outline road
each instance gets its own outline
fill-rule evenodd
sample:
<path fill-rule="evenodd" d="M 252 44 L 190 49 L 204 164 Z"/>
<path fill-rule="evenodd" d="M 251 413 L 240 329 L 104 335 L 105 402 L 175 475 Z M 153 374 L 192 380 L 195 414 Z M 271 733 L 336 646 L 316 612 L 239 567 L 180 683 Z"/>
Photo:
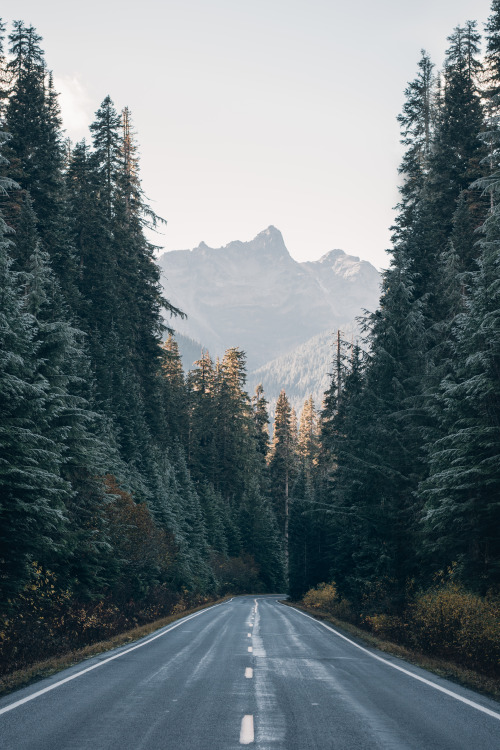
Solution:
<path fill-rule="evenodd" d="M 277 597 L 239 597 L 182 619 L 134 644 L 129 644 L 91 659 L 0 700 L 0 747 L 4 750 L 227 750 L 247 745 L 274 750 L 495 750 L 500 747 L 500 704 L 385 654 L 360 646 L 300 612 L 279 603 Z"/>

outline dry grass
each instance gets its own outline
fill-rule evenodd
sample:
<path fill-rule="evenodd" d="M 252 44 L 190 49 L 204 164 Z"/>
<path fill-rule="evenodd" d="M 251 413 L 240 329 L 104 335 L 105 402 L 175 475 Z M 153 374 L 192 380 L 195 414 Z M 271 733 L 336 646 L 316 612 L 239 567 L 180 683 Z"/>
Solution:
<path fill-rule="evenodd" d="M 231 596 L 227 596 L 185 611 L 170 615 L 150 623 L 137 627 L 116 635 L 107 640 L 98 642 L 80 649 L 76 650 L 42 661 L 37 662 L 25 668 L 6 674 L 0 678 L 0 695 L 4 695 L 54 674 L 64 669 L 75 665 L 85 660 L 128 643 L 136 641 L 169 624 L 186 616 L 202 610 L 208 607 L 229 600 Z"/>
<path fill-rule="evenodd" d="M 294 603 L 284 601 L 283 603 L 305 612 L 318 619 L 325 621 L 351 636 L 362 645 L 370 646 L 391 655 L 404 659 L 410 663 L 434 673 L 439 676 L 476 691 L 494 699 L 500 701 L 500 681 L 459 665 L 451 661 L 429 656 L 409 649 L 396 643 L 384 640 L 352 624 L 333 617 L 330 613 Z"/>

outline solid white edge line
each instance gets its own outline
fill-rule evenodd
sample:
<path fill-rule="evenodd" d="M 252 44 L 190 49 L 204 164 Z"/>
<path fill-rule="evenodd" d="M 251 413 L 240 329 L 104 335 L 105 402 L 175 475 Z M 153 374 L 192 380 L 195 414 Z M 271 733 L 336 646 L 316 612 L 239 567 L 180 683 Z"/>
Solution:
<path fill-rule="evenodd" d="M 494 718 L 500 721 L 500 713 L 497 713 L 456 693 L 436 684 L 377 655 L 353 641 L 331 627 L 309 615 L 289 605 L 283 605 L 322 626 L 336 635 L 370 656 L 375 659 L 429 686 Z"/>
<path fill-rule="evenodd" d="M 254 742 L 254 726 L 253 715 L 245 715 L 242 719 L 241 723 L 240 736 L 239 744 L 250 744 Z"/>
<path fill-rule="evenodd" d="M 148 644 L 165 635 L 181 625 L 196 617 L 224 604 L 230 603 L 233 599 L 229 600 L 207 608 L 181 619 L 174 625 L 154 636 L 146 641 L 140 643 L 78 672 L 28 696 L 0 709 L 0 715 L 8 712 L 52 690 L 116 659 Z"/>

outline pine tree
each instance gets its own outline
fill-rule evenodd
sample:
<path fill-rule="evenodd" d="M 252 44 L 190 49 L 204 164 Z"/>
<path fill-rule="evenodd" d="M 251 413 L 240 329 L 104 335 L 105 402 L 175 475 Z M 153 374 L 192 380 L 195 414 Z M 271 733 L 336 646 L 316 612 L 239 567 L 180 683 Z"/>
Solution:
<path fill-rule="evenodd" d="M 462 191 L 467 191 L 471 183 L 482 175 L 480 163 L 486 152 L 477 135 L 483 128 L 483 116 L 480 99 L 477 89 L 477 75 L 481 68 L 478 58 L 480 37 L 476 30 L 476 22 L 469 22 L 463 27 L 457 27 L 448 39 L 450 46 L 447 51 L 444 74 L 445 88 L 431 153 L 428 185 L 429 199 L 433 201 L 437 250 L 443 250 L 450 235 L 457 200 Z M 485 208 L 477 193 L 470 196 L 470 208 L 476 227 L 483 221 Z M 433 273 L 430 267 L 428 273 Z"/>
<path fill-rule="evenodd" d="M 217 457 L 217 471 L 216 488 L 227 498 L 232 501 L 241 497 L 251 472 L 249 464 L 253 457 L 254 442 L 253 437 L 253 423 L 248 395 L 244 390 L 246 375 L 245 353 L 237 348 L 230 348 L 225 353 L 222 361 L 217 368 L 216 377 L 214 438 Z"/>
<path fill-rule="evenodd" d="M 289 554 L 289 592 L 292 599 L 298 599 L 311 587 L 328 578 L 329 574 L 329 559 L 326 543 L 327 528 L 325 510 L 321 505 L 315 477 L 316 470 L 312 476 L 306 472 L 304 468 L 300 468 L 292 487 L 290 509 L 288 550 Z"/>
<path fill-rule="evenodd" d="M 255 426 L 255 435 L 257 443 L 257 451 L 265 459 L 269 450 L 269 434 L 268 429 L 269 421 L 269 417 L 267 409 L 268 403 L 265 398 L 262 384 L 258 384 L 255 389 L 255 393 L 252 399 L 253 418 Z"/>
<path fill-rule="evenodd" d="M 12 253 L 14 260 L 14 269 L 22 274 L 27 272 L 30 263 L 30 259 L 34 249 L 39 243 L 39 236 L 37 228 L 37 220 L 34 211 L 30 193 L 26 190 L 20 207 L 18 223 L 12 248 Z"/>
<path fill-rule="evenodd" d="M 186 449 L 188 444 L 188 418 L 187 392 L 182 365 L 177 342 L 173 336 L 169 335 L 163 346 L 161 370 L 162 381 L 164 386 L 162 390 L 165 419 L 165 426 L 168 433 L 168 440 L 171 446 L 175 441 L 179 441 Z"/>
<path fill-rule="evenodd" d="M 259 486 L 258 478 L 254 476 L 249 481 L 241 502 L 239 523 L 244 547 L 255 561 L 259 569 L 259 575 L 265 591 L 274 592 L 282 591 L 285 584 L 283 548 L 275 517 L 269 503 L 263 495 Z"/>
<path fill-rule="evenodd" d="M 319 431 L 318 418 L 316 412 L 312 395 L 304 404 L 301 414 L 298 435 L 298 453 L 303 469 L 307 474 L 312 475 L 313 467 L 317 464 L 319 449 Z"/>
<path fill-rule="evenodd" d="M 325 567 L 325 537 L 324 510 L 318 506 L 317 483 L 319 452 L 319 423 L 312 396 L 304 404 L 301 414 L 297 442 L 295 476 L 291 492 L 289 535 L 289 557 L 290 591 L 292 598 L 298 598 L 320 580 Z M 319 573 L 320 579 L 315 578 Z"/>
<path fill-rule="evenodd" d="M 46 407 L 50 402 L 48 381 L 37 374 L 38 345 L 36 341 L 36 326 L 32 315 L 26 311 L 18 276 L 11 268 L 12 264 L 8 251 L 10 242 L 6 239 L 7 226 L 0 216 L 0 475 L 0 519 L 1 539 L 0 575 L 1 597 L 4 604 L 29 580 L 34 562 L 47 565 L 54 557 L 62 542 L 64 523 L 64 502 L 70 492 L 69 484 L 61 476 L 60 469 L 62 461 L 61 448 L 49 435 L 44 434 L 47 430 Z"/>
<path fill-rule="evenodd" d="M 491 10 L 491 14 L 485 27 L 486 35 L 486 51 L 485 60 L 487 91 L 487 98 L 496 110 L 499 104 L 500 84 L 500 4 L 499 0 L 492 0 Z"/>
<path fill-rule="evenodd" d="M 99 578 L 105 577 L 105 560 L 101 559 L 106 542 L 101 510 L 104 494 L 102 483 L 96 478 L 107 469 L 110 455 L 98 437 L 98 416 L 90 406 L 92 381 L 82 333 L 68 322 L 69 316 L 57 281 L 50 268 L 48 254 L 43 251 L 37 241 L 31 255 L 25 290 L 25 308 L 33 316 L 37 354 L 36 375 L 47 383 L 44 435 L 50 438 L 61 452 L 59 472 L 72 488 L 65 501 L 65 514 L 69 523 L 69 530 L 66 535 L 66 558 L 62 565 L 63 575 L 71 583 L 75 582 L 88 593 L 96 588 Z M 93 540 L 89 532 L 92 528 L 101 531 Z"/>
<path fill-rule="evenodd" d="M 422 50 L 418 66 L 419 70 L 416 79 L 409 83 L 405 93 L 406 99 L 402 113 L 397 118 L 401 128 L 401 142 L 407 148 L 398 171 L 403 177 L 403 183 L 400 189 L 401 199 L 398 205 L 398 214 L 394 228 L 393 241 L 401 243 L 405 239 L 416 221 L 419 202 L 428 172 L 433 130 L 434 108 L 433 88 L 434 84 L 433 65 L 426 51 Z"/>
<path fill-rule="evenodd" d="M 6 27 L 1 18 L 0 21 L 0 121 L 3 125 L 5 112 L 5 107 L 7 102 L 9 86 L 8 85 L 8 76 L 6 64 L 6 60 L 4 48 L 4 44 Z"/>
<path fill-rule="evenodd" d="M 179 532 L 176 541 L 180 549 L 181 560 L 184 567 L 179 584 L 187 585 L 191 590 L 197 593 L 208 593 L 214 591 L 216 583 L 209 562 L 209 549 L 204 518 L 199 496 L 196 492 L 182 450 L 176 450 L 174 463 L 177 486 L 179 521 Z"/>
<path fill-rule="evenodd" d="M 485 76 L 485 86 L 483 90 L 485 116 L 486 120 L 486 127 L 479 135 L 485 146 L 488 154 L 482 159 L 486 174 L 492 175 L 495 171 L 499 160 L 500 140 L 499 124 L 500 118 L 500 6 L 497 0 L 492 0 L 492 13 L 485 28 L 486 34 L 486 52 L 484 64 Z M 490 210 L 494 208 L 495 191 L 489 190 Z"/>
<path fill-rule="evenodd" d="M 206 482 L 198 485 L 198 491 L 204 516 L 208 543 L 213 553 L 224 558 L 228 557 L 229 549 L 229 542 L 227 538 L 231 536 L 230 527 L 232 526 L 231 519 L 228 514 L 228 507 L 221 495 L 217 492 L 211 484 Z"/>
<path fill-rule="evenodd" d="M 473 276 L 465 311 L 457 317 L 455 328 L 456 352 L 456 368 L 442 383 L 440 396 L 441 436 L 430 449 L 430 477 L 421 485 L 420 494 L 426 501 L 425 525 L 426 561 L 431 570 L 457 562 L 462 580 L 482 592 L 500 583 L 500 548 L 496 532 L 500 518 L 496 499 L 499 489 L 498 465 L 500 452 L 499 416 L 500 412 L 500 351 L 499 324 L 500 214 L 496 206 L 485 223 L 478 271 Z M 495 189 L 489 179 L 484 184 L 489 189 Z"/>
<path fill-rule="evenodd" d="M 214 428 L 215 418 L 215 375 L 213 363 L 207 351 L 194 363 L 196 369 L 190 371 L 187 376 L 187 381 L 189 412 L 189 428 L 188 465 L 195 481 L 207 481 L 215 486 L 216 478 L 216 463 L 217 463 Z"/>
<path fill-rule="evenodd" d="M 473 231 L 478 227 L 484 218 L 486 207 L 478 191 L 469 189 L 470 183 L 482 175 L 483 168 L 481 163 L 487 153 L 478 136 L 483 127 L 483 116 L 477 81 L 480 70 L 478 59 L 479 39 L 474 22 L 468 22 L 464 27 L 457 27 L 449 38 L 450 46 L 448 50 L 443 76 L 443 85 L 432 97 L 432 66 L 427 55 L 423 53 L 418 77 L 407 89 L 407 101 L 399 118 L 402 128 L 402 142 L 408 147 L 399 170 L 404 177 L 393 238 L 395 246 L 411 276 L 414 298 L 425 300 L 425 316 L 430 327 L 439 320 L 440 312 L 435 270 L 441 261 L 440 254 L 445 253 L 456 221 L 457 202 L 462 195 L 461 212 L 465 206 L 469 214 L 468 220 Z M 462 267 L 466 271 L 471 271 L 475 256 L 473 243 L 468 242 L 463 245 Z M 432 335 L 429 344 L 433 346 Z"/>
<path fill-rule="evenodd" d="M 47 70 L 41 47 L 41 38 L 32 26 L 26 27 L 22 21 L 15 21 L 13 31 L 9 37 L 11 44 L 10 50 L 12 57 L 7 66 L 10 77 L 10 93 L 6 109 L 6 128 L 11 136 L 7 153 L 10 163 L 8 174 L 16 180 L 20 188 L 4 204 L 5 215 L 8 223 L 17 230 L 25 190 L 30 192 L 37 223 L 37 230 L 44 250 L 49 253 L 52 268 L 55 273 L 68 304 L 73 312 L 77 304 L 77 294 L 75 285 L 76 265 L 74 249 L 69 240 L 68 212 L 64 187 L 63 172 L 64 155 L 59 108 L 51 74 Z"/>
<path fill-rule="evenodd" d="M 11 59 L 6 67 L 11 80 L 6 116 L 6 128 L 12 138 L 7 154 L 10 163 L 9 175 L 17 181 L 22 189 L 27 189 L 40 182 L 39 159 L 45 109 L 44 81 L 46 70 L 43 52 L 40 45 L 41 39 L 33 27 L 26 27 L 22 21 L 14 21 L 12 33 L 9 35 Z M 8 215 L 15 225 L 16 207 Z"/>
<path fill-rule="evenodd" d="M 276 407 L 273 438 L 269 463 L 273 508 L 284 540 L 285 570 L 288 579 L 289 555 L 289 534 L 290 500 L 291 488 L 294 476 L 295 458 L 295 437 L 292 431 L 292 411 L 284 390 L 281 390 Z"/>
<path fill-rule="evenodd" d="M 104 202 L 101 198 L 102 184 L 99 161 L 84 141 L 76 145 L 70 156 L 66 178 L 72 237 L 78 260 L 78 270 L 77 279 L 79 294 L 78 317 L 88 337 L 88 345 L 101 397 L 106 402 L 112 398 L 111 384 L 109 380 L 109 363 L 104 353 L 112 343 L 109 337 L 116 320 L 116 292 L 115 261 L 111 252 L 112 235 L 106 213 Z"/>
<path fill-rule="evenodd" d="M 121 119 L 115 108 L 109 94 L 103 101 L 95 114 L 95 120 L 90 126 L 96 158 L 101 175 L 102 193 L 102 199 L 105 213 L 109 222 L 111 222 L 113 215 L 116 184 L 120 168 L 120 137 Z"/>
<path fill-rule="evenodd" d="M 419 387 L 425 364 L 423 349 L 423 323 L 420 303 L 413 301 L 413 293 L 403 259 L 396 253 L 392 268 L 384 273 L 380 310 L 371 317 L 370 356 L 361 382 L 357 349 L 352 364 L 353 376 L 350 382 L 351 395 L 344 386 L 337 404 L 337 411 L 327 433 L 333 464 L 331 468 L 333 484 L 327 496 L 332 519 L 339 532 L 332 551 L 332 573 L 343 595 L 359 603 L 369 601 L 371 588 L 375 582 L 385 593 L 389 606 L 400 607 L 404 601 L 406 580 L 414 574 L 414 561 L 410 551 L 418 525 L 418 511 L 413 501 L 413 493 L 424 469 L 419 424 Z"/>

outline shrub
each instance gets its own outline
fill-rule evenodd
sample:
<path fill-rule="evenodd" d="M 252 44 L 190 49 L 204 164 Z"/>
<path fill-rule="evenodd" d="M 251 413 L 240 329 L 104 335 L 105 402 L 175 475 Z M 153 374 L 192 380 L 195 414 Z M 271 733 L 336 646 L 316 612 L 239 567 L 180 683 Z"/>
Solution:
<path fill-rule="evenodd" d="M 315 588 L 309 590 L 303 597 L 303 603 L 307 606 L 317 609 L 328 610 L 337 600 L 337 591 L 335 583 L 331 582 L 332 583 L 321 583 Z"/>
<path fill-rule="evenodd" d="M 482 597 L 466 590 L 457 583 L 452 581 L 420 594 L 408 611 L 409 628 L 414 645 L 423 651 L 440 656 L 451 658 L 470 667 L 497 674 L 500 670 L 500 601 L 494 598 Z"/>
<path fill-rule="evenodd" d="M 323 611 L 341 619 L 350 621 L 354 621 L 355 617 L 350 602 L 346 599 L 339 598 L 335 582 L 321 583 L 315 588 L 310 589 L 304 596 L 302 600 L 303 604 L 314 609 Z"/>
<path fill-rule="evenodd" d="M 368 615 L 362 619 L 362 623 L 369 629 L 374 632 L 377 636 L 399 642 L 406 642 L 407 636 L 407 625 L 403 618 L 394 615 L 384 614 Z"/>
<path fill-rule="evenodd" d="M 304 605 L 314 610 L 325 612 L 346 621 L 356 622 L 356 615 L 360 615 L 357 623 L 381 637 L 411 647 L 429 655 L 450 660 L 458 664 L 495 677 L 500 675 L 500 598 L 492 596 L 482 597 L 465 589 L 453 579 L 453 567 L 446 576 L 439 576 L 439 582 L 432 588 L 415 596 L 410 588 L 407 596 L 413 595 L 413 602 L 398 615 L 387 612 L 384 596 L 384 588 L 375 581 L 370 588 L 370 603 L 373 608 L 371 614 L 355 613 L 350 603 L 339 598 L 335 583 L 322 583 L 305 594 L 302 601 Z M 379 602 L 378 611 L 374 611 L 376 600 L 372 595 L 377 589 L 383 599 Z"/>
<path fill-rule="evenodd" d="M 150 588 L 147 596 L 118 603 L 109 594 L 98 600 L 90 601 L 78 600 L 73 593 L 61 586 L 54 572 L 44 570 L 37 563 L 33 563 L 32 578 L 16 599 L 15 605 L 4 615 L 0 614 L 0 674 L 5 674 L 51 657 L 61 655 L 111 637 L 127 630 L 209 602 L 210 598 L 197 596 L 185 589 L 181 592 L 172 591 L 166 583 Z"/>

